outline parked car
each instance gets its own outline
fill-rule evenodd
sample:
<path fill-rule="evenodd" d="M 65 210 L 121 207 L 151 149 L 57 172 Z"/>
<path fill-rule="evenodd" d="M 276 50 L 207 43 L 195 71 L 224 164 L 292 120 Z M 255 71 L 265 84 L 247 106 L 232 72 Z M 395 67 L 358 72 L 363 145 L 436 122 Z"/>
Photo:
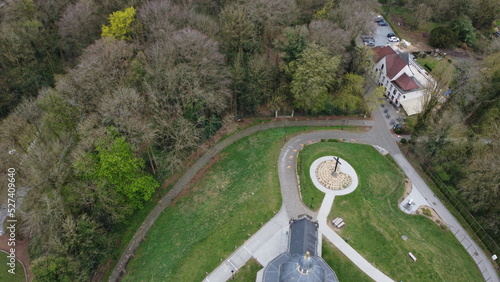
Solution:
<path fill-rule="evenodd" d="M 377 22 L 383 22 L 384 20 L 384 18 L 380 15 L 378 15 L 375 20 L 375 22 L 379 23 Z"/>
<path fill-rule="evenodd" d="M 366 36 L 362 35 L 361 38 L 365 46 L 371 46 L 371 47 L 375 46 L 375 41 L 373 37 L 371 36 Z"/>
<path fill-rule="evenodd" d="M 373 40 L 369 40 L 364 42 L 365 46 L 367 46 L 374 47 L 375 45 L 375 40 L 371 39 Z"/>
<path fill-rule="evenodd" d="M 399 42 L 400 40 L 397 36 L 397 35 L 393 33 L 389 33 L 388 32 L 387 37 L 390 42 Z"/>
<path fill-rule="evenodd" d="M 382 26 L 388 26 L 388 23 L 384 21 L 381 21 L 377 23 L 379 24 L 377 25 Z"/>

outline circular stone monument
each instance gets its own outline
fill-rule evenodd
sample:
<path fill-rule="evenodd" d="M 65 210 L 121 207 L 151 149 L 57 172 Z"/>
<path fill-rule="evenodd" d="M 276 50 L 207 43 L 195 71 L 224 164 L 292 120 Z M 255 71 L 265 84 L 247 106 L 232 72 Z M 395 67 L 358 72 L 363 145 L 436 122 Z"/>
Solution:
<path fill-rule="evenodd" d="M 349 163 L 339 157 L 331 156 L 325 156 L 314 161 L 310 168 L 310 176 L 314 184 L 318 189 L 327 194 L 344 195 L 350 193 L 355 190 L 358 185 L 358 178 L 356 172 Z"/>

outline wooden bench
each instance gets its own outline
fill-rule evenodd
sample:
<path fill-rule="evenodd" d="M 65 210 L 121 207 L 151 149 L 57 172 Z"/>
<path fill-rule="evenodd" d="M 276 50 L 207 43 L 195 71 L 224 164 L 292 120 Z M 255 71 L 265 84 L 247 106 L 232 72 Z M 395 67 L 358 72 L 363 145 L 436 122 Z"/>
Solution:
<path fill-rule="evenodd" d="M 337 226 L 341 221 L 342 223 L 342 218 L 337 218 L 339 217 L 335 218 L 336 219 L 332 220 L 332 224 L 335 226 Z"/>
<path fill-rule="evenodd" d="M 337 228 L 340 228 L 344 226 L 345 224 L 345 222 L 340 222 L 337 226 Z"/>
<path fill-rule="evenodd" d="M 410 251 L 408 254 L 413 261 L 416 262 L 417 260 L 417 259 Z"/>
<path fill-rule="evenodd" d="M 339 225 L 343 223 L 343 220 L 341 219 L 337 221 L 334 225 L 334 226 L 338 228 Z"/>

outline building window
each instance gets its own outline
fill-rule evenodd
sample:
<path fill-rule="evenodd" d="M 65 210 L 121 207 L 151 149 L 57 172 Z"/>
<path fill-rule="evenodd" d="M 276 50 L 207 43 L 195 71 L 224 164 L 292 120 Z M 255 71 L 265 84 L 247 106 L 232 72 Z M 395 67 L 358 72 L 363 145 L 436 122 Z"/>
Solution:
<path fill-rule="evenodd" d="M 384 64 L 382 64 L 381 69 L 382 71 L 384 68 Z"/>
<path fill-rule="evenodd" d="M 395 95 L 397 91 L 396 88 L 393 92 L 394 96 Z"/>
<path fill-rule="evenodd" d="M 389 91 L 392 91 L 393 85 L 391 83 Z"/>
<path fill-rule="evenodd" d="M 401 94 L 399 94 L 398 97 L 399 100 L 401 98 Z"/>
<path fill-rule="evenodd" d="M 389 80 L 387 80 L 386 85 L 387 86 L 388 86 Z"/>

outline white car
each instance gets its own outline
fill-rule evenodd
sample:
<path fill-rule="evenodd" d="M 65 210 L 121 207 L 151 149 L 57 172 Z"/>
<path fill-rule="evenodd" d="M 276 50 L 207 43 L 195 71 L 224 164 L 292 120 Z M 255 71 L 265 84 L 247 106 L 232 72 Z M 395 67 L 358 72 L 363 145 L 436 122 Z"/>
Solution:
<path fill-rule="evenodd" d="M 392 33 L 388 33 L 390 34 L 387 34 L 388 41 L 393 42 L 398 42 L 401 40 L 395 35 L 397 34 Z"/>

